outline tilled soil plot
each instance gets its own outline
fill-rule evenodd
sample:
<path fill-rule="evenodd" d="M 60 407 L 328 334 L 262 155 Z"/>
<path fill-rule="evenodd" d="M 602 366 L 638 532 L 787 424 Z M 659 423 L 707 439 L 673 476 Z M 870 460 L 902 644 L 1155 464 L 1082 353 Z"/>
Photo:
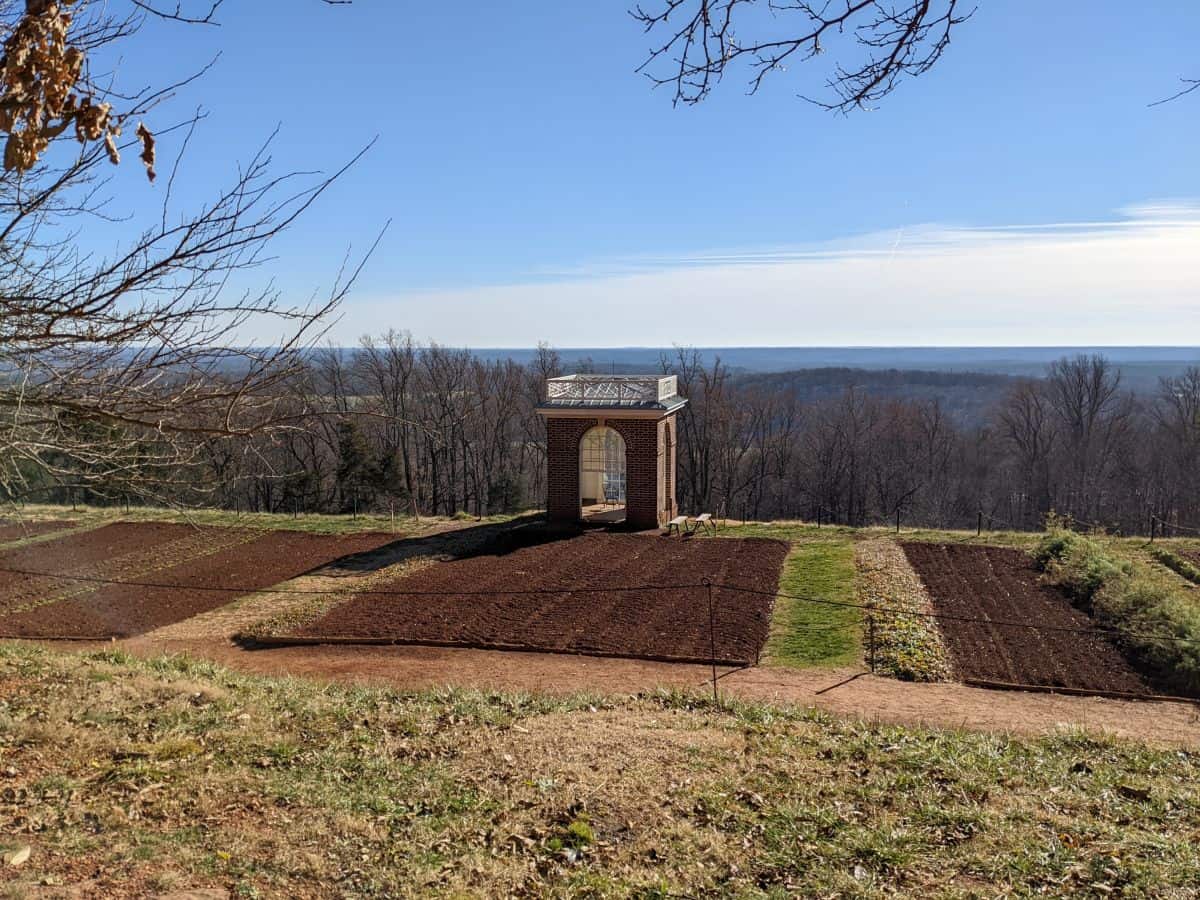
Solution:
<path fill-rule="evenodd" d="M 0 544 L 11 542 L 73 528 L 77 523 L 73 521 L 60 520 L 20 522 L 6 519 L 0 519 Z"/>
<path fill-rule="evenodd" d="M 132 567 L 137 569 L 139 561 L 161 553 L 165 547 L 177 545 L 183 541 L 199 539 L 194 529 L 181 525 L 154 523 L 114 523 L 99 528 L 13 549 L 0 553 L 0 615 L 33 603 L 44 603 L 57 597 L 92 589 L 91 583 L 77 579 L 113 578 Z"/>
<path fill-rule="evenodd" d="M 1075 608 L 1060 590 L 1040 582 L 1038 571 L 1027 554 L 1012 548 L 911 542 L 903 544 L 904 553 L 931 593 L 936 612 L 983 621 L 938 620 L 957 674 L 964 678 L 1101 691 L 1151 692 L 1154 688 L 1134 669 L 1087 614 Z"/>
<path fill-rule="evenodd" d="M 27 568 L 84 577 L 76 580 L 38 577 L 23 586 L 19 596 L 4 603 L 10 592 L 0 588 L 0 637 L 127 638 L 220 607 L 242 594 L 264 589 L 339 559 L 379 547 L 396 539 L 383 533 L 336 536 L 281 531 L 257 532 L 239 529 L 124 523 L 78 536 L 78 559 L 64 556 L 58 541 L 29 547 L 22 558 Z M 116 552 L 121 567 L 110 566 L 97 576 L 104 550 L 121 551 L 141 540 L 140 553 Z M 58 590 L 60 599 L 38 606 L 30 591 Z M 9 566 L 8 555 L 0 556 L 0 567 Z"/>
<path fill-rule="evenodd" d="M 714 656 L 709 638 L 715 635 L 715 659 L 738 664 L 754 662 L 767 636 L 771 609 L 787 544 L 768 539 L 728 539 L 684 540 L 622 534 L 585 534 L 568 539 L 440 563 L 349 599 L 301 630 L 295 637 L 464 646 L 491 649 L 521 649 L 667 660 L 707 660 Z M 707 591 L 699 586 L 704 576 L 712 579 L 714 628 L 710 629 Z M 731 586 L 744 587 L 761 594 L 732 590 Z M 597 588 L 629 590 L 587 591 Z"/>

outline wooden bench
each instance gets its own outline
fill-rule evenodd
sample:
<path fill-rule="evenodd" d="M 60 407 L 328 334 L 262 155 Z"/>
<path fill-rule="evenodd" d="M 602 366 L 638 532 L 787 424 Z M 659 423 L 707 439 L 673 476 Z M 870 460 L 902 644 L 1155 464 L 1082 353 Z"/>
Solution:
<path fill-rule="evenodd" d="M 716 528 L 716 523 L 713 519 L 711 513 L 703 513 L 696 517 L 695 521 L 690 530 L 694 533 L 703 527 L 707 531 L 711 530 L 715 532 Z"/>
<path fill-rule="evenodd" d="M 682 536 L 687 529 L 688 523 L 688 517 L 681 515 L 670 520 L 667 524 L 667 532 L 668 537 L 674 531 L 675 534 Z"/>

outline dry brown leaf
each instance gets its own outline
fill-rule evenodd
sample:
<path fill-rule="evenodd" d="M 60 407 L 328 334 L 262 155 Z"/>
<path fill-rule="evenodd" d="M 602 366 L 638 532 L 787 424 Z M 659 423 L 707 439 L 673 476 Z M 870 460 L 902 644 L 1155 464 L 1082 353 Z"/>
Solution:
<path fill-rule="evenodd" d="M 155 139 L 153 135 L 143 122 L 139 122 L 136 131 L 136 135 L 142 143 L 142 150 L 140 157 L 146 168 L 148 177 L 151 182 L 156 178 L 155 165 L 156 160 Z"/>
<path fill-rule="evenodd" d="M 86 55 L 83 49 L 70 43 L 71 14 L 69 10 L 75 0 L 27 0 L 24 13 L 3 43 L 3 54 L 0 58 L 0 130 L 8 134 L 3 161 L 5 170 L 23 172 L 32 168 L 48 148 L 51 140 L 72 127 L 79 143 L 103 141 L 108 158 L 115 164 L 121 160 L 115 142 L 120 133 L 119 123 L 113 119 L 110 103 L 94 103 L 81 79 Z M 153 139 L 147 129 L 142 139 L 142 156 L 150 178 L 154 178 Z"/>
<path fill-rule="evenodd" d="M 31 846 L 27 844 L 5 852 L 2 856 L 3 862 L 9 866 L 16 867 L 21 865 L 28 861 L 31 855 Z"/>

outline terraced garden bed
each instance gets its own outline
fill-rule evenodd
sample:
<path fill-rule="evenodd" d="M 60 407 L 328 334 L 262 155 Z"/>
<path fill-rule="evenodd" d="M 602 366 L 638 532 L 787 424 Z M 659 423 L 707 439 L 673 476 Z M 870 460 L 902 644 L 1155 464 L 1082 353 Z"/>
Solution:
<path fill-rule="evenodd" d="M 104 638 L 133 636 L 221 606 L 242 594 L 261 590 L 347 556 L 371 550 L 395 539 L 391 535 L 373 534 L 330 536 L 281 531 L 272 532 L 153 523 L 119 523 L 0 553 L 0 637 L 36 638 Z"/>
<path fill-rule="evenodd" d="M 708 660 L 714 656 L 710 639 L 715 633 L 715 659 L 731 663 L 754 663 L 766 640 L 773 600 L 788 545 L 769 539 L 686 540 L 619 534 L 587 534 L 524 546 L 510 536 L 478 554 L 438 563 L 348 599 L 317 619 L 281 635 L 257 636 L 266 642 L 340 641 L 374 643 L 416 643 L 496 649 L 517 649 L 686 661 Z M 714 631 L 710 626 L 706 591 L 699 585 L 705 576 L 713 580 Z M 731 589 L 734 585 L 757 593 Z"/>
<path fill-rule="evenodd" d="M 907 542 L 902 545 L 907 558 L 930 592 L 936 612 L 950 617 L 938 621 L 956 673 L 965 680 L 983 680 L 1099 691 L 1150 693 L 1155 689 L 1129 662 L 1087 614 L 1073 606 L 1063 591 L 1042 582 L 1031 557 L 1017 549 L 988 546 Z"/>
<path fill-rule="evenodd" d="M 0 519 L 0 545 L 29 538 L 66 530 L 74 527 L 77 523 L 73 521 L 57 520 L 17 521 L 10 519 Z"/>
<path fill-rule="evenodd" d="M 115 578 L 118 574 L 138 568 L 138 561 L 152 559 L 163 552 L 163 548 L 190 539 L 198 543 L 202 537 L 184 526 L 160 524 L 154 525 L 119 523 L 89 531 L 68 534 L 56 539 L 11 549 L 0 554 L 0 616 L 30 605 L 41 605 L 73 591 L 91 589 L 91 579 Z"/>

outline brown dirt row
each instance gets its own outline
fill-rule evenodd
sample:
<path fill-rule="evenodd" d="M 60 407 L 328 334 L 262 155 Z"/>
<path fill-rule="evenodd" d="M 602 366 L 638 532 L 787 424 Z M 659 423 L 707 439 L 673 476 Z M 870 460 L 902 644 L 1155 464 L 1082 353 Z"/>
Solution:
<path fill-rule="evenodd" d="M 57 520 L 27 521 L 23 522 L 5 519 L 0 521 L 0 544 L 3 544 L 52 533 L 56 531 L 64 531 L 75 527 L 79 524 L 75 521 Z"/>
<path fill-rule="evenodd" d="M 1027 553 L 1011 548 L 957 544 L 903 543 L 904 553 L 931 593 L 937 613 L 981 619 L 980 623 L 947 619 L 938 620 L 957 675 L 962 678 L 1107 691 L 1149 693 L 1155 690 L 1128 662 L 1087 614 L 1075 608 L 1061 591 L 1040 581 L 1038 571 Z M 1019 625 L 1001 625 L 996 622 L 1024 623 Z M 1026 628 L 1025 623 L 1047 629 Z M 1070 633 L 1051 629 L 1073 629 Z"/>
<path fill-rule="evenodd" d="M 787 547 L 783 542 L 763 539 L 684 541 L 642 535 L 586 534 L 532 546 L 515 546 L 502 541 L 493 552 L 441 563 L 351 598 L 288 637 L 461 645 L 470 647 L 523 649 L 660 659 L 709 659 L 712 653 L 706 591 L 702 588 L 668 588 L 664 585 L 699 584 L 703 577 L 765 592 L 757 594 L 713 588 L 717 659 L 739 663 L 754 661 L 766 638 L 774 593 Z M 632 591 L 583 593 L 584 588 L 641 587 Z M 501 592 L 514 590 L 540 592 L 515 596 Z"/>
<path fill-rule="evenodd" d="M 88 584 L 78 595 L 0 616 L 0 637 L 45 637 L 102 638 L 135 635 L 214 609 L 242 594 L 263 589 L 343 557 L 374 549 L 395 539 L 391 535 L 371 534 L 332 536 L 293 532 L 240 533 L 242 529 L 205 529 L 198 534 L 188 526 L 170 526 L 185 529 L 194 541 L 208 542 L 208 549 L 196 544 L 191 555 L 165 557 L 162 566 L 137 578 L 118 579 L 136 583 Z M 124 523 L 101 530 L 118 529 L 115 536 L 90 532 L 78 538 L 98 535 L 92 543 L 82 540 L 81 549 L 90 560 L 96 553 L 95 544 L 113 548 L 126 539 L 131 528 L 135 533 L 156 527 L 142 523 Z M 26 549 L 46 552 L 46 559 L 35 553 L 26 554 L 30 569 L 53 570 L 57 563 L 77 575 L 80 566 L 64 562 L 55 542 Z M 161 553 L 165 548 L 161 543 L 147 553 Z M 157 531 L 149 530 L 149 538 L 162 537 Z"/>

